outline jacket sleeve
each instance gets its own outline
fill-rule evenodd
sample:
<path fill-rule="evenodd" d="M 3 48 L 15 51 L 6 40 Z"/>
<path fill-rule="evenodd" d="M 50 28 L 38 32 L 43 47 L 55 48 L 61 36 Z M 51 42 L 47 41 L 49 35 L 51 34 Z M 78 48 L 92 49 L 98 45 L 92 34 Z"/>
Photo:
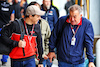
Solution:
<path fill-rule="evenodd" d="M 51 33 L 50 27 L 47 21 L 46 33 L 45 38 L 44 40 L 46 41 L 44 41 L 47 46 L 49 44 L 49 40 Z"/>
<path fill-rule="evenodd" d="M 93 48 L 94 35 L 94 33 L 93 28 L 91 23 L 89 23 L 86 28 L 85 31 L 85 41 L 86 53 L 87 57 L 89 60 L 89 62 L 93 62 L 94 61 Z"/>
<path fill-rule="evenodd" d="M 40 58 L 39 64 L 42 64 L 43 60 L 42 56 L 43 52 L 42 41 L 41 32 L 39 24 L 37 24 L 37 30 L 38 28 L 37 37 L 37 45 L 39 56 L 39 60 Z"/>
<path fill-rule="evenodd" d="M 46 30 L 44 36 L 44 38 L 42 40 L 44 39 L 45 40 L 41 42 L 44 42 L 43 45 L 44 52 L 43 57 L 49 53 L 49 47 L 48 43 L 49 45 L 49 40 L 51 33 L 50 27 L 47 21 L 46 20 L 45 26 L 46 24 Z"/>
<path fill-rule="evenodd" d="M 2 30 L 1 35 L 2 39 L 5 44 L 6 45 L 13 48 L 18 46 L 18 42 L 13 40 L 10 39 L 12 38 L 10 38 L 13 32 L 15 31 L 18 26 L 19 25 L 15 25 L 19 23 L 13 22 L 7 26 L 5 26 Z M 16 28 L 16 26 L 17 26 L 17 27 Z"/>
<path fill-rule="evenodd" d="M 51 33 L 50 39 L 49 42 L 49 52 L 54 52 L 54 48 L 56 47 L 57 37 L 59 32 L 60 26 L 59 22 L 60 24 L 59 18 L 57 22 L 57 23 L 54 28 L 52 32 Z"/>
<path fill-rule="evenodd" d="M 53 25 L 54 27 L 57 22 L 58 18 L 56 10 L 54 8 L 54 21 Z"/>

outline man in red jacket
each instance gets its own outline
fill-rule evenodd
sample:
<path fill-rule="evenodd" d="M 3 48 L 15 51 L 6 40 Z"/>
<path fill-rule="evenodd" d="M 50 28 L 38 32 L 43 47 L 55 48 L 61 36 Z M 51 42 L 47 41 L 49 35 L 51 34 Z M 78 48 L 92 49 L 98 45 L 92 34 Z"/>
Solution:
<path fill-rule="evenodd" d="M 38 67 L 43 67 L 42 62 L 43 61 L 42 56 L 43 52 L 42 48 L 41 33 L 39 24 L 38 23 L 37 25 L 38 21 L 42 18 L 39 16 L 44 15 L 45 12 L 40 10 L 37 6 L 33 5 L 29 6 L 28 6 L 26 10 L 26 14 L 24 19 L 23 20 L 22 18 L 20 23 L 22 23 L 24 27 L 25 32 L 23 40 L 20 40 L 20 34 L 21 36 L 20 27 L 18 23 L 18 22 L 15 21 L 11 23 L 11 24 L 7 26 L 3 29 L 1 34 L 2 38 L 7 45 L 10 45 L 8 46 L 13 48 L 10 54 L 9 55 L 12 60 L 12 67 L 33 67 L 37 66 L 35 64 L 35 59 L 34 59 L 36 54 L 36 50 L 38 54 L 39 52 L 39 63 Z M 11 35 L 11 39 L 9 38 Z M 24 51 L 23 53 L 23 49 L 24 47 Z M 35 49 L 38 48 L 37 50 Z"/>

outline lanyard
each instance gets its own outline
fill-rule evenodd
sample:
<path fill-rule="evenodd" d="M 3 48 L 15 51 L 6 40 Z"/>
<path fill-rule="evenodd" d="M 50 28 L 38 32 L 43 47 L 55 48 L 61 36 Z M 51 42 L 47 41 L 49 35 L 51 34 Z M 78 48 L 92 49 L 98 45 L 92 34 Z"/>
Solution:
<path fill-rule="evenodd" d="M 26 24 L 24 20 L 25 29 L 28 36 L 29 36 L 28 29 Z M 34 28 L 35 24 L 33 24 L 31 35 L 32 36 L 34 32 Z"/>
<path fill-rule="evenodd" d="M 27 26 L 24 20 L 25 29 L 28 36 L 29 44 L 31 46 L 32 49 L 31 40 L 34 32 L 34 26 L 36 25 L 34 23 L 32 28 L 32 32 L 30 32 L 31 33 L 31 36 L 29 36 L 28 29 Z M 32 50 L 33 50 L 33 49 Z"/>
<path fill-rule="evenodd" d="M 73 37 L 75 37 L 75 35 L 78 29 L 79 29 L 79 24 L 75 31 L 74 30 L 72 26 L 73 25 L 69 25 L 71 26 L 71 29 L 74 35 Z"/>

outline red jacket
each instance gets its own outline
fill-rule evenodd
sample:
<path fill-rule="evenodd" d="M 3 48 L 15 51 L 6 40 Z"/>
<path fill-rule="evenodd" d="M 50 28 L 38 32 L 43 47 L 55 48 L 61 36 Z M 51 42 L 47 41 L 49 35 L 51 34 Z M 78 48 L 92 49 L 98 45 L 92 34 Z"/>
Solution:
<path fill-rule="evenodd" d="M 29 44 L 28 35 L 24 35 L 24 40 L 26 41 L 26 45 L 24 49 L 25 53 L 25 56 L 23 56 L 23 52 L 22 48 L 18 47 L 13 48 L 10 54 L 9 55 L 10 57 L 14 59 L 18 59 L 28 57 L 36 54 L 36 46 L 37 48 L 36 37 L 38 36 L 32 36 L 31 43 L 31 45 Z M 13 33 L 11 39 L 14 40 L 19 41 L 20 39 L 20 34 Z M 30 37 L 30 36 L 29 35 L 29 37 Z M 33 50 L 33 48 L 34 48 L 34 49 Z"/>
<path fill-rule="evenodd" d="M 4 28 L 2 30 L 2 35 L 1 33 L 2 39 L 6 44 L 8 46 L 12 48 L 13 48 L 10 54 L 9 55 L 14 61 L 14 59 L 17 60 L 23 61 L 23 59 L 26 60 L 32 58 L 34 58 L 34 56 L 36 53 L 35 51 L 37 50 L 35 48 L 37 44 L 38 52 L 36 52 L 39 54 L 38 58 L 40 59 L 40 63 L 42 63 L 43 59 L 42 58 L 43 51 L 42 47 L 42 43 L 41 32 L 39 24 L 36 24 L 33 31 L 34 32 L 32 36 L 31 34 L 33 25 L 28 25 L 27 23 L 27 26 L 29 34 L 27 36 L 26 29 L 25 32 L 23 40 L 24 38 L 26 42 L 26 45 L 24 49 L 25 53 L 25 56 L 23 56 L 23 49 L 19 47 L 18 46 L 18 42 L 20 39 L 20 33 L 21 35 L 19 24 L 15 21 L 13 22 Z M 30 35 L 32 37 L 31 41 L 30 42 L 30 43 L 29 43 L 28 36 L 29 36 Z M 24 21 L 22 18 L 22 22 L 24 25 Z M 11 38 L 9 37 L 12 36 Z M 25 26 L 23 27 L 25 28 Z M 31 44 L 31 45 L 29 44 L 32 43 Z"/>

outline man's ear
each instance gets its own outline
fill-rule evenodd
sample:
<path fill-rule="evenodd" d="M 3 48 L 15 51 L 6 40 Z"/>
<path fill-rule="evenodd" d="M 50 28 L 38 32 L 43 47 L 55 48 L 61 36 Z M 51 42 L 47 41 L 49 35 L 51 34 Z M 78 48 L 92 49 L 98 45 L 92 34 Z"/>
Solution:
<path fill-rule="evenodd" d="M 80 16 L 82 17 L 82 13 Z"/>
<path fill-rule="evenodd" d="M 31 16 L 33 15 L 29 15 L 29 18 L 33 17 Z"/>
<path fill-rule="evenodd" d="M 31 17 L 31 15 L 28 16 Z"/>

